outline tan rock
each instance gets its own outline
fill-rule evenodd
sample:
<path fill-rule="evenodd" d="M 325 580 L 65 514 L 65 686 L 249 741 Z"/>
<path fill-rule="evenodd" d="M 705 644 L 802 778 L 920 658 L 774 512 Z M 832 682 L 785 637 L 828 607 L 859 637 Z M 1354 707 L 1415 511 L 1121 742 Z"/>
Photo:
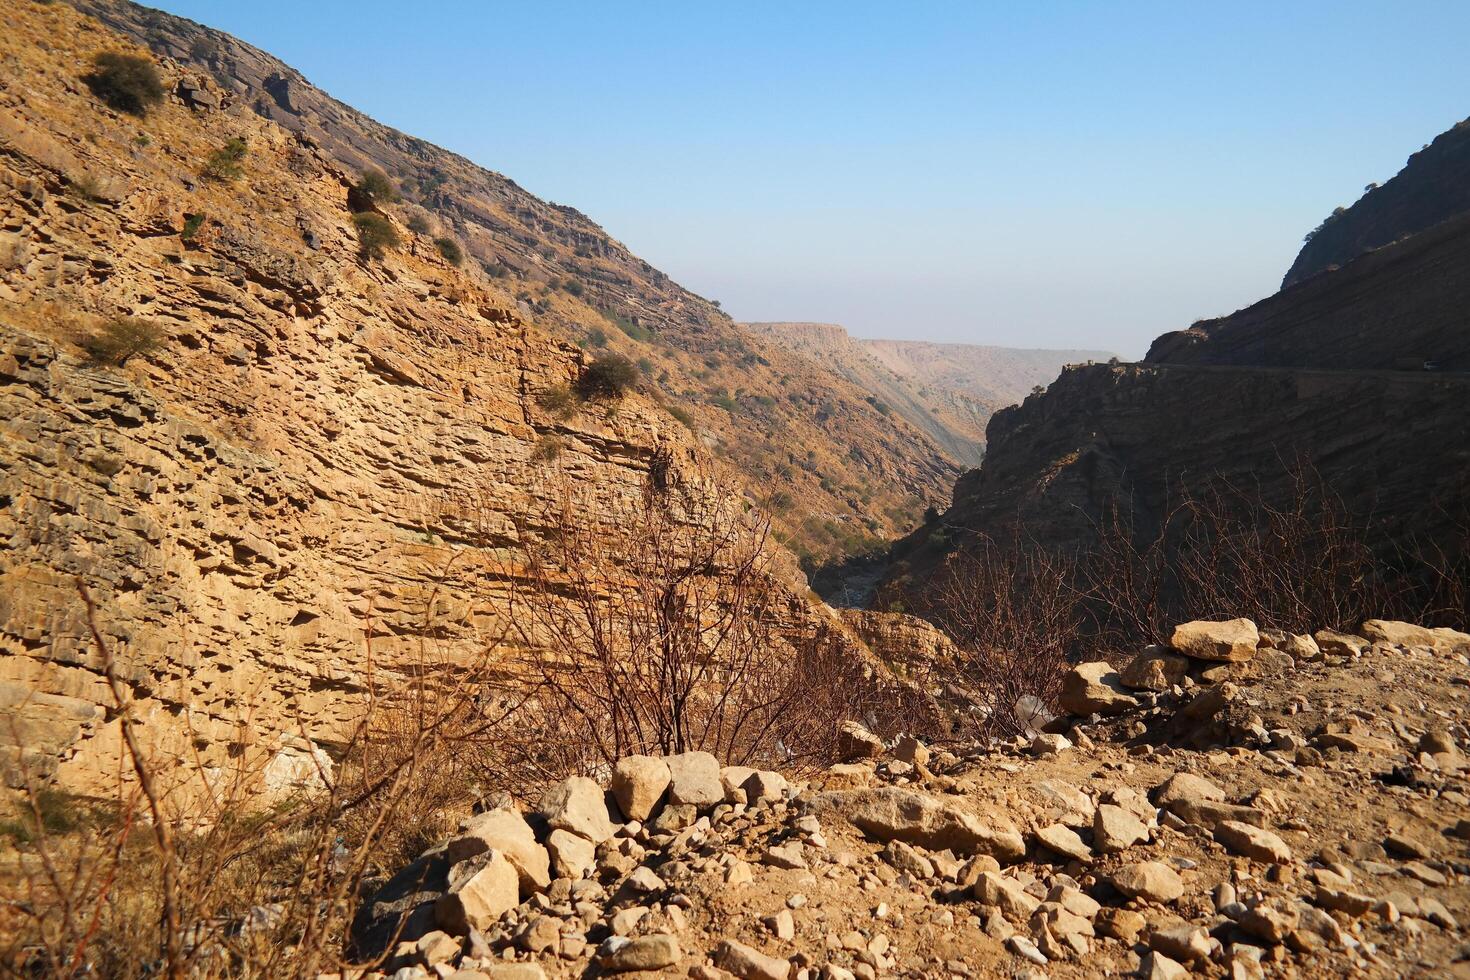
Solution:
<path fill-rule="evenodd" d="M 1024 923 L 1039 906 L 1040 901 L 1026 892 L 1020 883 L 999 873 L 987 871 L 980 874 L 971 890 L 977 901 L 996 907 L 1014 921 Z"/>
<path fill-rule="evenodd" d="M 851 761 L 859 759 L 880 757 L 884 751 L 883 741 L 856 721 L 845 721 L 838 727 L 837 750 L 839 757 L 846 761 Z"/>
<path fill-rule="evenodd" d="M 989 854 L 1000 859 L 1015 860 L 1025 855 L 1025 843 L 1018 831 L 1001 815 L 993 815 L 983 818 L 950 801 L 943 801 L 916 791 L 895 787 L 822 794 L 816 802 L 821 807 L 830 807 L 860 830 L 880 841 L 899 840 L 933 850 L 949 849 L 958 854 Z"/>
<path fill-rule="evenodd" d="M 1313 638 L 1323 655 L 1330 656 L 1355 657 L 1360 656 L 1372 646 L 1371 642 L 1361 637 L 1324 629 L 1314 634 Z"/>
<path fill-rule="evenodd" d="M 1037 830 L 1036 838 L 1039 843 L 1056 854 L 1076 860 L 1085 861 L 1092 859 L 1092 851 L 1075 831 L 1061 824 L 1053 824 Z"/>
<path fill-rule="evenodd" d="M 1156 950 L 1149 952 L 1143 961 L 1139 975 L 1144 980 L 1182 980 L 1190 975 L 1188 969 L 1165 954 Z"/>
<path fill-rule="evenodd" d="M 725 939 L 719 945 L 712 956 L 716 966 L 743 980 L 787 980 L 791 972 L 791 965 L 788 960 L 770 956 L 735 940 Z"/>
<path fill-rule="evenodd" d="M 1163 953 L 1173 959 L 1187 963 L 1208 960 L 1211 948 L 1209 933 L 1202 927 L 1188 922 L 1161 929 L 1156 929 L 1150 934 L 1149 943 L 1151 948 Z"/>
<path fill-rule="evenodd" d="M 557 877 L 563 877 L 578 880 L 586 876 L 596 865 L 596 846 L 586 838 L 566 830 L 558 828 L 548 836 L 546 846 L 550 859 L 552 868 Z"/>
<path fill-rule="evenodd" d="M 901 761 L 914 765 L 928 766 L 931 754 L 929 749 L 915 737 L 906 734 L 899 737 L 894 748 L 894 756 Z"/>
<path fill-rule="evenodd" d="M 824 772 L 818 775 L 817 780 L 824 789 L 833 790 L 859 789 L 871 785 L 874 778 L 874 767 L 869 763 L 842 763 L 831 766 Z"/>
<path fill-rule="evenodd" d="M 670 783 L 672 776 L 668 764 L 662 759 L 644 755 L 631 755 L 618 760 L 614 767 L 610 784 L 610 789 L 623 815 L 630 820 L 647 821 L 655 814 Z"/>
<path fill-rule="evenodd" d="M 789 787 L 789 783 L 781 774 L 769 771 L 757 770 L 749 775 L 741 784 L 741 788 L 744 792 L 748 803 L 752 805 L 763 802 L 773 802 L 783 799 Z"/>
<path fill-rule="evenodd" d="M 669 803 L 691 805 L 702 810 L 722 802 L 724 798 L 724 788 L 720 779 L 720 765 L 711 753 L 699 751 L 693 751 L 665 757 L 671 776 L 668 791 Z"/>
<path fill-rule="evenodd" d="M 436 902 L 434 910 L 436 921 L 440 927 L 455 935 L 466 935 L 470 930 L 487 931 L 505 912 L 519 905 L 519 873 L 513 864 L 500 852 L 491 850 L 455 866 L 451 874 L 450 891 Z M 457 880 L 454 871 L 461 875 Z"/>
<path fill-rule="evenodd" d="M 598 964 L 604 971 L 613 973 L 660 970 L 672 966 L 682 958 L 682 950 L 676 937 L 665 933 L 632 938 L 617 936 L 608 937 L 598 949 L 596 956 Z"/>
<path fill-rule="evenodd" d="M 748 803 L 748 799 L 743 788 L 743 784 L 748 777 L 757 771 L 753 768 L 746 766 L 725 766 L 720 769 L 720 779 L 724 794 L 724 802 L 729 804 Z"/>
<path fill-rule="evenodd" d="M 1123 894 L 1157 903 L 1166 903 L 1179 898 L 1184 892 L 1183 881 L 1174 869 L 1160 862 L 1145 861 L 1124 866 L 1112 874 L 1110 881 Z"/>
<path fill-rule="evenodd" d="M 1120 672 L 1120 682 L 1130 689 L 1159 692 L 1167 690 L 1182 681 L 1187 674 L 1189 665 L 1187 658 L 1171 652 L 1166 648 L 1159 646 L 1150 646 L 1135 656 Z"/>
<path fill-rule="evenodd" d="M 608 814 L 603 790 L 597 783 L 585 777 L 572 776 L 549 788 L 542 798 L 539 811 L 551 828 L 570 831 L 599 844 L 613 835 L 614 827 Z"/>
<path fill-rule="evenodd" d="M 1154 789 L 1153 794 L 1154 802 L 1161 807 L 1166 807 L 1171 803 L 1185 800 L 1192 801 L 1223 801 L 1226 797 L 1225 791 L 1208 780 L 1193 773 L 1180 771 L 1175 773 Z"/>
<path fill-rule="evenodd" d="M 1096 714 L 1118 714 L 1138 706 L 1136 700 L 1124 691 L 1118 673 L 1106 661 L 1079 664 L 1064 675 L 1058 702 L 1062 709 L 1074 715 L 1085 716 Z"/>
<path fill-rule="evenodd" d="M 1233 852 L 1261 862 L 1287 863 L 1292 859 L 1290 848 L 1280 837 L 1268 830 L 1241 822 L 1228 820 L 1218 823 L 1214 830 L 1215 839 Z"/>
<path fill-rule="evenodd" d="M 543 890 L 550 884 L 549 857 L 545 848 L 536 842 L 534 832 L 519 812 L 506 808 L 499 808 L 472 816 L 460 834 L 446 845 L 445 856 L 453 864 L 492 849 L 500 851 L 516 867 L 523 895 Z"/>
<path fill-rule="evenodd" d="M 1132 910 L 1113 907 L 1102 907 L 1094 918 L 1094 927 L 1099 934 L 1122 941 L 1126 945 L 1134 945 L 1147 923 L 1145 917 L 1140 913 Z"/>
<path fill-rule="evenodd" d="M 1181 653 L 1199 660 L 1233 662 L 1244 662 L 1254 658 L 1260 639 L 1255 623 L 1248 619 L 1240 618 L 1224 621 L 1192 621 L 1175 626 L 1169 645 Z"/>
<path fill-rule="evenodd" d="M 1148 839 L 1148 827 L 1133 813 L 1113 804 L 1103 804 L 1096 808 L 1093 825 L 1094 846 L 1101 853 L 1106 854 L 1121 851 Z"/>
<path fill-rule="evenodd" d="M 1398 621 L 1374 619 L 1364 622 L 1362 628 L 1363 636 L 1370 640 L 1406 647 L 1427 647 L 1442 652 L 1461 650 L 1470 651 L 1470 634 L 1447 628 L 1431 628 Z"/>

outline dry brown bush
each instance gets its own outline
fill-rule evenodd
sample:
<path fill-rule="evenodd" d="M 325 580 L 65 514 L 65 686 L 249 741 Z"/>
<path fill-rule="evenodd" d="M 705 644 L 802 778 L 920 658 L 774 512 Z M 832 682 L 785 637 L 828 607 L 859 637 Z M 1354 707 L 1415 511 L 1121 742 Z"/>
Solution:
<path fill-rule="evenodd" d="M 1028 727 L 1026 712 L 1017 712 L 1017 706 L 1032 698 L 1053 705 L 1071 652 L 1077 643 L 1084 616 L 1082 597 L 1075 588 L 1078 573 L 1075 561 L 1054 554 L 1027 541 L 1017 529 L 1002 542 L 979 537 L 945 563 L 927 595 L 921 597 L 916 609 L 936 623 L 962 652 L 958 680 L 979 697 L 981 711 L 967 719 L 980 725 L 977 734 L 1002 737 L 1017 735 Z"/>
<path fill-rule="evenodd" d="M 478 671 L 433 671 L 427 661 L 407 678 L 374 678 L 368 646 L 368 687 L 357 724 L 343 735 L 341 758 L 333 769 L 319 768 L 319 789 L 261 805 L 261 759 L 222 774 L 200 764 L 180 773 L 170 770 L 135 737 L 130 690 L 120 678 L 110 648 L 94 625 L 93 637 L 119 720 L 124 750 L 115 786 L 97 788 L 98 801 L 61 800 L 37 781 L 30 782 L 19 813 L 4 825 L 16 848 L 3 873 L 9 899 L 0 909 L 0 972 L 29 977 L 309 977 L 341 968 L 348 960 L 351 924 L 367 879 L 394 870 L 443 827 L 435 824 L 462 802 L 466 753 L 460 739 L 482 738 L 513 713 L 513 706 L 482 706 L 471 679 Z"/>
<path fill-rule="evenodd" d="M 1393 547 L 1370 515 L 1354 514 L 1311 466 L 1299 461 L 1285 464 L 1287 492 L 1269 499 L 1259 486 L 1239 487 L 1220 480 L 1196 482 L 1196 489 L 1177 489 L 1155 524 L 1138 526 L 1129 511 L 1114 502 L 1093 525 L 1092 544 L 1084 551 L 1049 550 L 1017 530 L 998 540 L 976 536 L 964 542 L 933 578 L 925 594 L 904 596 L 906 605 L 935 622 L 965 654 L 961 675 L 989 714 L 982 733 L 1007 737 L 1022 729 L 1009 707 L 1027 693 L 1051 703 L 1069 660 L 1127 658 L 1148 643 L 1166 643 L 1175 624 L 1192 619 L 1251 618 L 1261 626 L 1306 633 L 1325 628 L 1354 631 L 1367 618 L 1392 618 L 1437 625 L 1464 626 L 1470 613 L 1470 507 L 1463 499 L 1443 506 L 1438 525 L 1450 531 L 1432 540 L 1400 539 Z"/>
<path fill-rule="evenodd" d="M 655 458 L 642 488 L 574 488 L 561 471 L 528 473 L 544 504 L 520 522 L 510 537 L 491 519 L 495 508 L 467 494 L 452 507 L 480 551 L 508 548 L 512 556 L 497 579 L 515 584 L 506 615 L 516 625 L 515 643 L 506 645 L 486 689 L 523 705 L 517 723 L 485 757 L 496 769 L 481 781 L 511 790 L 576 773 L 601 773 L 622 756 L 707 750 L 728 764 L 762 762 L 789 766 L 831 757 L 838 722 L 867 715 L 879 729 L 907 693 L 856 663 L 846 635 L 795 616 L 790 591 L 781 584 L 768 517 L 718 493 L 702 473 L 680 478 L 664 459 Z"/>

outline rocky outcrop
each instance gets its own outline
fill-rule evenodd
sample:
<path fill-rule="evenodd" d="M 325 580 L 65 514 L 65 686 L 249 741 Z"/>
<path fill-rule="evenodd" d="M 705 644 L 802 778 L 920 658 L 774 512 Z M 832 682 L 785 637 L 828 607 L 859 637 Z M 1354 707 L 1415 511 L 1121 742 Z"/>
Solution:
<path fill-rule="evenodd" d="M 641 494 L 653 471 L 688 479 L 743 508 L 740 482 L 654 401 L 634 393 L 615 406 L 588 402 L 569 414 L 544 409 L 539 395 L 577 379 L 587 356 L 546 331 L 491 279 L 454 267 L 390 216 L 405 244 L 380 262 L 361 262 L 348 204 L 352 175 L 311 139 L 234 105 L 200 108 L 195 93 L 218 85 L 161 64 L 170 97 L 143 120 L 106 110 L 75 79 L 99 43 L 98 27 L 62 5 L 26 4 L 6 12 L 0 55 L 28 70 L 0 89 L 0 706 L 21 722 L 0 732 L 5 781 L 52 781 L 64 790 L 105 793 L 118 768 L 118 720 L 77 582 L 83 583 L 150 755 L 206 769 L 256 762 L 281 793 L 321 775 L 372 684 L 388 689 L 422 663 L 463 664 L 482 656 L 518 570 L 509 558 L 566 481 L 610 499 Z M 152 334 L 157 348 L 118 365 L 90 361 L 75 341 L 124 316 Z M 238 181 L 202 178 L 203 162 L 235 136 L 248 147 Z M 789 560 L 780 616 L 836 623 L 808 601 Z"/>
<path fill-rule="evenodd" d="M 1287 287 L 1335 267 L 1344 266 L 1362 254 L 1419 233 L 1470 209 L 1470 119 L 1448 130 L 1411 157 L 1398 175 L 1381 185 L 1371 185 L 1357 202 L 1330 215 L 1307 239 L 1281 285 Z"/>
<path fill-rule="evenodd" d="M 356 933 L 364 946 L 403 927 L 374 976 L 548 977 L 658 969 L 709 980 L 730 976 L 790 980 L 868 976 L 1103 976 L 1188 977 L 1456 975 L 1470 918 L 1465 725 L 1444 726 L 1443 714 L 1458 714 L 1465 655 L 1446 648 L 1381 641 L 1358 656 L 1299 662 L 1290 673 L 1254 674 L 1275 650 L 1266 636 L 1252 662 L 1230 664 L 1233 681 L 1191 676 L 1113 716 L 1059 719 L 1057 733 L 1000 743 L 952 745 L 917 764 L 889 755 L 800 777 L 727 766 L 718 770 L 725 786 L 780 782 L 771 793 L 727 794 L 697 806 L 666 802 L 634 820 L 586 789 L 586 805 L 613 830 L 586 864 L 514 899 L 514 875 L 501 871 L 499 905 L 478 901 L 475 921 L 431 914 L 441 903 L 457 909 L 456 883 L 482 873 L 483 856 L 460 858 L 441 844 L 427 851 L 368 899 Z M 1197 703 L 1215 703 L 1217 720 L 1201 745 L 1173 719 Z M 1435 637 L 1407 623 L 1389 628 L 1411 640 Z M 820 788 L 855 779 L 857 769 L 867 784 L 840 790 Z M 647 758 L 615 770 L 651 771 Z M 1377 680 L 1386 670 L 1398 676 L 1398 687 Z"/>
<path fill-rule="evenodd" d="M 944 524 L 997 534 L 1019 519 L 1036 541 L 1065 548 L 1090 544 L 1109 507 L 1117 505 L 1138 530 L 1153 529 L 1181 488 L 1214 478 L 1238 487 L 1259 488 L 1265 498 L 1283 501 L 1293 492 L 1288 466 L 1304 459 L 1357 514 L 1377 517 L 1374 529 L 1384 541 L 1419 534 L 1447 542 L 1455 541 L 1454 521 L 1432 503 L 1457 501 L 1470 478 L 1470 452 L 1464 408 L 1470 398 L 1470 375 L 1203 367 L 1163 364 L 1070 368 L 1046 391 L 992 419 L 986 462 L 958 481 Z M 909 541 L 904 560 L 921 575 L 953 546 L 925 531 Z"/>
<path fill-rule="evenodd" d="M 757 492 L 795 545 L 819 559 L 834 558 L 903 532 L 914 524 L 927 503 L 943 499 L 961 468 L 928 433 L 868 402 L 871 393 L 824 366 L 741 330 L 713 301 L 693 294 L 641 259 L 575 208 L 540 200 L 509 178 L 416 137 L 382 125 L 317 88 L 291 66 L 225 33 L 127 0 L 74 0 L 72 6 L 179 66 L 191 102 L 224 140 L 235 120 L 268 120 L 274 131 L 296 135 L 351 180 L 368 168 L 379 169 L 402 188 L 404 201 L 385 207 L 401 221 L 423 220 L 432 230 L 413 237 L 417 249 L 429 253 L 434 236 L 451 236 L 469 257 L 459 275 L 505 295 L 508 307 L 552 337 L 593 349 L 601 345 L 648 365 L 644 383 Z M 201 92 L 224 108 L 218 114 L 198 100 Z M 291 238 L 318 234 L 305 226 L 291 231 Z M 95 32 L 86 54 L 102 42 Z"/>
<path fill-rule="evenodd" d="M 1464 326 L 1464 299 L 1470 287 L 1470 214 L 1447 220 L 1418 235 L 1371 252 L 1340 269 L 1329 270 L 1229 316 L 1197 323 L 1187 330 L 1161 335 L 1150 348 L 1146 363 L 1376 371 L 1459 372 L 1470 370 L 1470 331 Z"/>
<path fill-rule="evenodd" d="M 1299 493 L 1298 476 L 1319 482 L 1384 556 L 1430 541 L 1452 558 L 1465 548 L 1463 504 L 1470 477 L 1470 340 L 1463 316 L 1470 298 L 1470 215 L 1453 216 L 1451 207 L 1428 228 L 1287 287 L 1242 311 L 1157 338 L 1143 363 L 1070 366 L 1046 390 L 994 415 L 987 428 L 987 459 L 957 482 L 949 510 L 896 546 L 888 581 L 920 590 L 934 568 L 974 533 L 1002 540 L 1019 524 L 1029 541 L 1071 552 L 1098 544 L 1100 527 L 1115 520 L 1142 540 L 1152 540 L 1172 502 L 1227 486 L 1264 506 L 1287 505 Z M 1434 199 L 1440 170 L 1410 167 L 1396 179 L 1394 194 Z M 1467 137 L 1461 126 L 1437 142 L 1445 161 Z"/>

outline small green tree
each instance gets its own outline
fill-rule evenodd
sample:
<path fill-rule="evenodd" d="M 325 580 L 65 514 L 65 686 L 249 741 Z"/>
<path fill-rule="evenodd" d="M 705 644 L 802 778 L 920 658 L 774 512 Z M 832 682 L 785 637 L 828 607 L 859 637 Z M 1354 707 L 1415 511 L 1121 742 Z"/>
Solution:
<path fill-rule="evenodd" d="M 391 223 L 384 216 L 369 212 L 354 214 L 352 219 L 358 233 L 360 254 L 366 260 L 381 260 L 389 249 L 396 249 L 400 244 L 400 238 Z"/>
<path fill-rule="evenodd" d="M 207 179 L 219 181 L 231 181 L 239 178 L 243 173 L 243 162 L 248 152 L 248 145 L 243 137 L 233 137 L 221 148 L 211 155 L 201 170 L 201 175 Z"/>
<path fill-rule="evenodd" d="M 421 214 L 415 213 L 410 215 L 407 221 L 407 226 L 410 231 L 416 234 L 425 234 L 430 231 L 431 227 L 430 222 Z"/>
<path fill-rule="evenodd" d="M 128 317 L 118 317 L 108 321 L 95 331 L 80 338 L 78 343 L 94 363 L 121 366 L 133 357 L 147 355 L 158 348 L 162 341 L 161 331 L 155 324 L 141 319 Z"/>
<path fill-rule="evenodd" d="M 102 52 L 93 57 L 93 71 L 82 79 L 97 97 L 116 110 L 142 116 L 153 106 L 163 101 L 164 89 L 155 65 L 148 58 L 119 52 Z"/>
<path fill-rule="evenodd" d="M 578 382 L 578 392 L 585 399 L 619 400 L 638 383 L 639 371 L 635 364 L 624 356 L 612 352 L 597 357 L 583 373 Z"/>
<path fill-rule="evenodd" d="M 390 178 L 380 170 L 370 169 L 362 173 L 356 188 L 358 192 L 375 203 L 380 203 L 397 201 L 400 195 Z"/>
<path fill-rule="evenodd" d="M 443 258 L 455 267 L 461 265 L 463 261 L 463 253 L 459 244 L 452 239 L 445 237 L 441 237 L 434 240 L 435 246 Z"/>

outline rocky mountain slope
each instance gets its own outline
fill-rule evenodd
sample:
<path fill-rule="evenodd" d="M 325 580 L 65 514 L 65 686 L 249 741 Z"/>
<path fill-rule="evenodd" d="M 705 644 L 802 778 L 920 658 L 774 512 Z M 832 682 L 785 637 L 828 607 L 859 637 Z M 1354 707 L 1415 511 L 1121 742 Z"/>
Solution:
<path fill-rule="evenodd" d="M 928 747 L 906 736 L 890 746 L 858 729 L 849 729 L 850 760 L 809 777 L 726 765 L 705 753 L 622 759 L 604 785 L 579 777 L 552 787 L 525 816 L 510 803 L 467 818 L 458 832 L 381 885 L 357 920 L 360 948 L 388 954 L 377 977 L 535 978 L 617 974 L 773 980 L 888 976 L 1078 978 L 1128 974 L 1159 980 L 1188 977 L 1470 976 L 1470 790 L 1464 686 L 1470 683 L 1470 635 L 1391 622 L 1367 621 L 1361 635 L 1261 633 L 1247 620 L 1182 624 L 1171 648 L 1149 648 L 1118 672 L 1106 663 L 1080 665 L 1064 681 L 1061 715 L 1039 733 L 1004 744 Z"/>
<path fill-rule="evenodd" d="M 1452 554 L 1465 547 L 1463 503 L 1470 481 L 1470 339 L 1462 314 L 1470 302 L 1470 216 L 1450 219 L 1285 289 L 1247 309 L 1158 338 L 1142 364 L 1069 367 L 1048 389 L 991 418 L 985 463 L 959 480 L 944 523 L 952 532 L 921 529 L 898 550 L 907 558 L 894 577 L 914 573 L 918 582 L 956 546 L 958 528 L 1000 536 L 1019 520 L 1029 537 L 1066 549 L 1091 546 L 1106 512 L 1116 506 L 1127 524 L 1144 532 L 1157 527 L 1170 502 L 1220 480 L 1281 506 L 1292 496 L 1292 470 L 1308 467 L 1387 550 L 1412 540 L 1440 544 Z"/>
<path fill-rule="evenodd" d="M 1345 265 L 1362 254 L 1426 230 L 1451 217 L 1470 210 L 1470 119 L 1442 134 L 1411 157 L 1398 175 L 1381 185 L 1369 185 L 1362 197 L 1349 207 L 1338 209 L 1310 234 L 1282 283 L 1286 288 L 1330 268 Z"/>
<path fill-rule="evenodd" d="M 372 167 L 385 172 L 405 196 L 395 211 L 404 222 L 417 218 L 427 227 L 426 240 L 448 235 L 469 255 L 461 275 L 510 296 L 509 307 L 555 336 L 590 349 L 617 349 L 642 365 L 647 386 L 712 450 L 739 469 L 770 506 L 794 548 L 819 559 L 856 551 L 910 527 L 927 502 L 944 497 L 958 470 L 932 438 L 895 415 L 884 415 L 866 400 L 868 393 L 821 366 L 742 332 L 712 301 L 692 294 L 637 257 L 576 209 L 542 201 L 509 179 L 434 145 L 382 125 L 314 87 L 300 73 L 266 53 L 219 31 L 123 0 L 75 0 L 72 6 L 195 73 L 204 101 L 252 113 L 310 141 L 341 170 L 354 175 Z"/>
<path fill-rule="evenodd" d="M 13 723 L 0 732 L 0 763 L 10 786 L 40 779 L 85 794 L 117 769 L 119 724 L 106 674 L 114 670 L 154 758 L 208 773 L 258 754 L 286 788 L 333 749 L 357 703 L 431 664 L 451 670 L 481 658 L 504 618 L 507 593 L 521 580 L 516 548 L 544 531 L 540 517 L 569 491 L 593 486 L 598 502 L 640 498 L 652 480 L 681 479 L 737 513 L 753 504 L 741 478 L 649 394 L 580 402 L 566 395 L 590 360 L 516 300 L 509 283 L 454 265 L 392 205 L 375 209 L 403 243 L 376 260 L 361 255 L 356 176 L 308 135 L 284 129 L 167 58 L 156 64 L 169 95 L 144 117 L 108 109 L 83 82 L 98 50 L 139 50 L 63 4 L 21 3 L 0 8 L 0 707 Z M 777 613 L 782 623 L 839 626 L 830 611 L 812 603 L 788 555 Z M 97 338 L 140 335 L 149 343 L 126 360 L 97 354 Z M 104 649 L 95 642 L 78 582 L 89 591 Z"/>
<path fill-rule="evenodd" d="M 1109 359 L 1103 351 L 1031 350 L 975 345 L 854 338 L 836 324 L 772 322 L 740 324 L 747 330 L 829 368 L 869 393 L 873 406 L 897 414 L 935 440 L 960 465 L 976 465 L 983 453 L 985 422 L 997 409 L 1021 401 L 1035 386 L 1049 383 L 1066 364 Z"/>

